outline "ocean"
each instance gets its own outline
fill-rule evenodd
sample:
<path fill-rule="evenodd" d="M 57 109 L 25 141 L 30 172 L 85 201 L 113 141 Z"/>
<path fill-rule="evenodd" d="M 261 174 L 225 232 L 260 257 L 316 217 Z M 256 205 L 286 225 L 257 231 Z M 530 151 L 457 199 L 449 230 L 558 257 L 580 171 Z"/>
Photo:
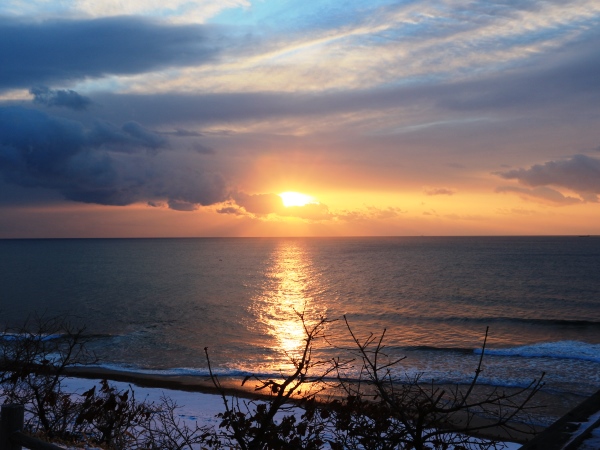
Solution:
<path fill-rule="evenodd" d="M 499 387 L 525 386 L 545 372 L 546 390 L 562 395 L 586 396 L 600 389 L 600 237 L 358 237 L 354 238 L 240 238 L 0 240 L 0 326 L 17 326 L 36 313 L 48 317 L 63 315 L 83 327 L 104 367 L 147 373 L 206 376 L 208 368 L 203 348 L 208 347 L 212 366 L 219 375 L 243 376 L 249 374 L 268 376 L 290 369 L 290 360 L 304 344 L 304 329 L 297 313 L 303 312 L 308 324 L 322 316 L 332 320 L 327 329 L 328 343 L 317 341 L 313 357 L 325 360 L 342 354 L 353 345 L 343 319 L 345 315 L 354 333 L 362 339 L 385 331 L 385 353 L 393 357 L 407 356 L 394 371 L 398 377 L 419 375 L 424 382 L 466 384 L 474 377 L 486 327 L 490 329 L 480 382 Z"/>

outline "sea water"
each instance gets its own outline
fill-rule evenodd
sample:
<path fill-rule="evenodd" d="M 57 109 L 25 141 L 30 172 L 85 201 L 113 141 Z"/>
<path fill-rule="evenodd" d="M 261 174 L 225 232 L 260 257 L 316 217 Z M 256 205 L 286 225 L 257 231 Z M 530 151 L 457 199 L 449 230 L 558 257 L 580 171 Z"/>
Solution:
<path fill-rule="evenodd" d="M 377 338 L 385 329 L 385 355 L 405 358 L 394 370 L 394 375 L 442 383 L 469 383 L 477 366 L 487 326 L 489 332 L 480 382 L 495 386 L 525 386 L 545 372 L 546 390 L 584 396 L 600 389 L 600 237 L 375 237 L 371 238 L 244 238 L 0 240 L 0 326 L 18 325 L 34 314 L 47 316 L 67 315 L 72 322 L 84 327 L 104 366 L 142 372 L 206 376 L 208 368 L 204 348 L 208 347 L 211 363 L 217 374 L 240 376 L 248 374 L 269 375 L 291 368 L 290 361 L 305 344 L 305 332 L 299 313 L 310 327 L 320 316 L 332 320 L 327 329 L 328 341 L 316 341 L 313 359 L 329 360 L 354 347 L 345 321 L 358 339 L 366 339 L 372 332 Z M 358 366 L 348 375 L 358 377 Z"/>

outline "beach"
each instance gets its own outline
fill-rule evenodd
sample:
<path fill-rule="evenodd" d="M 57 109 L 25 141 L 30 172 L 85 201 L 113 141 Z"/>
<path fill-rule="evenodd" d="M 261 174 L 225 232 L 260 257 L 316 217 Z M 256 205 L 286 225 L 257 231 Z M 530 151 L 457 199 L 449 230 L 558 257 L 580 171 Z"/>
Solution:
<path fill-rule="evenodd" d="M 110 383 L 122 390 L 132 387 L 137 400 L 158 403 L 165 396 L 172 400 L 178 405 L 177 416 L 181 421 L 189 426 L 218 426 L 221 421 L 216 416 L 224 411 L 223 399 L 209 380 L 161 379 L 151 376 L 138 377 L 125 374 L 108 373 L 102 370 L 94 373 L 93 369 L 84 371 L 85 378 L 69 377 L 65 380 L 65 387 L 72 392 L 80 393 L 90 388 L 106 375 L 119 380 Z M 234 397 L 250 400 L 259 400 L 265 396 L 257 395 L 250 382 L 247 387 L 241 387 L 241 380 L 234 379 L 220 380 L 229 401 Z M 492 429 L 480 434 L 482 439 L 490 438 L 501 442 L 506 450 L 516 450 L 525 442 L 531 438 L 530 434 L 518 434 L 508 437 L 498 429 Z M 94 374 L 100 378 L 93 378 Z"/>
<path fill-rule="evenodd" d="M 216 414 L 224 411 L 221 394 L 223 393 L 229 398 L 233 397 L 250 400 L 268 399 L 269 395 L 255 389 L 260 385 L 254 380 L 247 381 L 237 377 L 218 377 L 219 389 L 209 377 L 202 377 L 173 375 L 169 376 L 112 370 L 95 367 L 67 369 L 68 380 L 67 387 L 78 386 L 78 382 L 88 386 L 102 379 L 108 379 L 120 386 L 132 386 L 138 399 L 138 392 L 156 399 L 159 392 L 163 392 L 186 407 L 179 414 L 202 417 L 206 423 L 216 424 Z M 577 406 L 581 401 L 580 396 L 551 393 L 540 391 L 529 404 L 535 411 L 532 416 L 539 415 L 556 421 Z M 531 427 L 529 423 L 515 421 L 510 425 L 516 429 L 509 435 L 497 426 L 477 432 L 479 436 L 503 441 L 511 441 L 522 444 L 532 439 L 532 429 L 538 434 L 547 427 L 539 425 Z M 339 397 L 340 393 L 329 390 L 320 397 L 325 402 Z M 474 395 L 482 396 L 489 387 L 479 386 Z M 443 390 L 452 391 L 457 386 L 439 386 Z M 508 388 L 504 391 L 510 393 L 515 392 L 518 388 Z M 486 424 L 486 420 L 480 417 L 478 424 L 482 425 Z"/>

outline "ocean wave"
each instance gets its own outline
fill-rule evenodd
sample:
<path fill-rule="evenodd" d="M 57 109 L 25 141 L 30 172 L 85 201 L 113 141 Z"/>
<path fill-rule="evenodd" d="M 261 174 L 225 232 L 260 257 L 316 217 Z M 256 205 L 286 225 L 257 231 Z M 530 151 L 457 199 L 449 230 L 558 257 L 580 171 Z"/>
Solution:
<path fill-rule="evenodd" d="M 435 316 L 403 315 L 402 317 L 397 313 L 383 312 L 385 313 L 378 313 L 355 315 L 366 320 L 371 320 L 376 319 L 383 322 L 394 323 L 400 321 L 400 323 L 420 323 L 473 324 L 477 324 L 486 325 L 511 323 L 521 325 L 530 325 L 548 327 L 596 328 L 600 328 L 600 321 L 596 320 L 571 319 L 523 317 L 505 316 L 484 316 L 480 317 L 472 316 Z"/>
<path fill-rule="evenodd" d="M 567 327 L 596 327 L 600 328 L 600 322 L 591 320 L 550 319 L 528 318 L 503 316 L 497 317 L 471 317 L 450 316 L 446 317 L 427 317 L 419 318 L 419 320 L 426 321 L 432 321 L 444 323 L 480 323 L 484 325 L 498 323 L 513 323 L 531 325 L 556 327 L 554 326 Z"/>
<path fill-rule="evenodd" d="M 183 367 L 177 368 L 155 369 L 142 368 L 137 366 L 126 364 L 115 364 L 108 363 L 92 366 L 97 368 L 117 372 L 125 372 L 135 374 L 159 376 L 160 377 L 186 376 L 195 377 L 210 377 L 210 372 L 208 368 L 191 368 Z M 256 373 L 238 369 L 218 368 L 214 368 L 212 371 L 214 375 L 221 377 L 244 377 L 253 375 Z M 282 375 L 274 372 L 272 373 L 257 373 L 258 376 L 271 377 L 279 377 Z M 90 366 L 84 366 L 89 368 Z"/>
<path fill-rule="evenodd" d="M 10 333 L 8 332 L 0 334 L 0 340 L 11 341 L 18 341 L 26 339 L 37 338 L 41 341 L 48 341 L 62 338 L 66 335 L 62 334 L 46 334 L 38 335 L 30 333 Z"/>
<path fill-rule="evenodd" d="M 544 358 L 569 359 L 580 360 L 600 363 L 600 344 L 593 344 L 577 341 L 560 341 L 556 342 L 546 342 L 528 345 L 506 348 L 491 349 L 487 348 L 484 354 L 489 355 L 509 357 Z M 474 349 L 475 354 L 481 354 L 482 349 Z"/>
<path fill-rule="evenodd" d="M 447 352 L 463 354 L 470 354 L 474 351 L 472 348 L 450 347 L 443 347 L 423 345 L 416 345 L 414 346 L 386 346 L 386 349 L 392 349 L 397 350 L 400 354 L 402 351 L 406 351 L 435 352 Z"/>
<path fill-rule="evenodd" d="M 11 341 L 17 341 L 27 339 L 38 338 L 42 341 L 47 341 L 59 339 L 68 338 L 70 335 L 67 333 L 40 334 L 32 333 L 19 333 L 5 332 L 0 334 L 0 340 Z M 92 334 L 84 334 L 80 335 L 80 339 L 91 340 L 98 340 L 110 338 L 119 337 L 116 335 L 105 333 L 94 333 Z"/>
<path fill-rule="evenodd" d="M 472 382 L 473 378 L 472 374 L 459 371 L 443 371 L 429 370 L 425 371 L 414 368 L 405 368 L 400 372 L 390 374 L 395 383 L 402 384 L 413 384 L 417 379 L 419 384 L 442 386 L 446 385 L 459 386 L 467 386 Z M 189 377 L 208 378 L 210 374 L 208 368 L 186 368 L 146 369 L 127 365 L 107 364 L 102 364 L 95 367 L 116 373 L 127 374 L 134 377 L 138 375 L 144 376 L 149 375 L 166 379 L 174 377 Z M 212 374 L 220 378 L 236 378 L 240 379 L 254 376 L 259 379 L 278 379 L 282 376 L 280 372 L 260 371 L 249 372 L 244 370 L 233 369 L 215 368 Z M 532 380 L 528 378 L 522 378 L 518 379 L 486 376 L 481 376 L 478 384 L 496 387 L 511 388 L 524 388 L 529 386 Z M 360 372 L 346 374 L 342 379 L 348 382 L 360 382 Z M 323 381 L 337 381 L 336 376 L 325 377 Z"/>

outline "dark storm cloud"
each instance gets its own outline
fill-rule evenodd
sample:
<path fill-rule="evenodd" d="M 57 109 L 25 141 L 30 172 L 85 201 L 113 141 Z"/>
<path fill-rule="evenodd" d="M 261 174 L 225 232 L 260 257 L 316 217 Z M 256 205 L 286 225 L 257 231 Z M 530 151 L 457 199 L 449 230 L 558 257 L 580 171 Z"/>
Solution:
<path fill-rule="evenodd" d="M 527 169 L 522 168 L 498 173 L 500 176 L 506 179 L 514 179 L 527 186 L 533 187 L 548 186 L 554 186 L 563 187 L 575 191 L 581 195 L 590 194 L 600 194 L 600 160 L 584 155 L 575 155 L 569 159 L 556 161 L 549 161 L 542 164 L 537 164 Z"/>
<path fill-rule="evenodd" d="M 109 122 L 105 121 L 96 121 L 92 129 L 88 130 L 86 134 L 87 144 L 95 147 L 108 146 L 114 151 L 121 151 L 127 153 L 138 151 L 141 148 L 154 151 L 167 145 L 167 140 L 161 135 L 146 129 L 136 122 L 127 122 L 121 128 Z"/>
<path fill-rule="evenodd" d="M 20 186 L 43 188 L 58 191 L 67 199 L 80 202 L 110 205 L 125 205 L 140 201 L 166 199 L 171 207 L 180 210 L 191 210 L 193 204 L 209 205 L 224 200 L 226 196 L 226 185 L 221 177 L 195 168 L 191 161 L 170 157 L 168 153 L 158 154 L 157 150 L 167 145 L 165 138 L 133 122 L 127 123 L 121 128 L 107 122 L 97 122 L 90 130 L 78 122 L 45 114 L 39 111 L 17 107 L 0 107 L 0 173 L 7 182 Z"/>
<path fill-rule="evenodd" d="M 66 107 L 75 110 L 86 110 L 88 106 L 92 103 L 90 99 L 72 90 L 53 90 L 45 86 L 41 86 L 30 89 L 30 93 L 35 96 L 33 100 L 36 103 L 48 106 Z"/>
<path fill-rule="evenodd" d="M 168 205 L 170 209 L 178 211 L 193 211 L 198 209 L 198 208 L 197 204 L 189 202 L 174 200 L 173 201 L 172 199 L 168 201 Z"/>
<path fill-rule="evenodd" d="M 0 19 L 0 59 L 2 66 L 0 73 L 0 89 L 19 88 L 41 85 L 47 85 L 93 77 L 100 77 L 110 74 L 135 74 L 169 66 L 197 65 L 211 59 L 217 51 L 209 42 L 207 26 L 197 25 L 169 25 L 134 17 L 113 17 L 88 20 L 57 20 L 38 22 L 25 22 L 7 18 Z"/>
<path fill-rule="evenodd" d="M 122 129 L 128 141 L 136 143 L 141 146 L 156 149 L 166 146 L 166 141 L 162 136 L 147 129 L 140 125 L 139 123 L 131 121 L 123 125 Z"/>
<path fill-rule="evenodd" d="M 180 128 L 177 128 L 173 131 L 167 131 L 161 132 L 161 134 L 173 136 L 178 137 L 198 137 L 202 136 L 202 134 L 197 132 L 184 129 Z"/>

